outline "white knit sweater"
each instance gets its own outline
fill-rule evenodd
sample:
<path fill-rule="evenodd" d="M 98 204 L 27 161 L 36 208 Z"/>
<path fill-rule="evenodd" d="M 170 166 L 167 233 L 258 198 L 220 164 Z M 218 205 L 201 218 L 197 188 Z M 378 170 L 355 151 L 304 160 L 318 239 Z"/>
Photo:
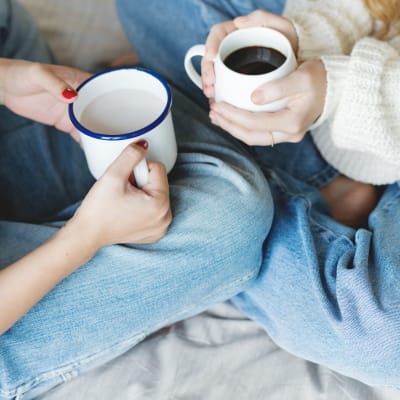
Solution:
<path fill-rule="evenodd" d="M 288 0 L 284 14 L 295 23 L 299 39 L 299 60 L 321 58 L 327 71 L 327 93 L 323 113 L 312 129 L 312 136 L 321 153 L 327 161 L 342 173 L 356 180 L 377 185 L 392 183 L 400 179 L 400 35 L 394 35 L 386 41 L 377 40 L 373 36 L 375 24 L 363 4 L 363 0 Z"/>

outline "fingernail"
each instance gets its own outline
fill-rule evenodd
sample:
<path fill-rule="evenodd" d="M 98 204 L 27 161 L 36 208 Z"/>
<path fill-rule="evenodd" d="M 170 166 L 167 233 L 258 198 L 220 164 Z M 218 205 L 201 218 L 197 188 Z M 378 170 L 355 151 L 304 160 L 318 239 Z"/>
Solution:
<path fill-rule="evenodd" d="M 132 185 L 135 185 L 135 178 L 133 172 L 132 172 L 129 177 L 128 180 Z"/>
<path fill-rule="evenodd" d="M 147 149 L 148 147 L 148 142 L 145 140 L 142 140 L 135 142 L 135 145 L 137 145 L 143 148 L 143 149 Z"/>
<path fill-rule="evenodd" d="M 66 88 L 62 93 L 62 96 L 68 100 L 73 98 L 77 96 L 79 94 L 76 91 L 70 88 Z"/>

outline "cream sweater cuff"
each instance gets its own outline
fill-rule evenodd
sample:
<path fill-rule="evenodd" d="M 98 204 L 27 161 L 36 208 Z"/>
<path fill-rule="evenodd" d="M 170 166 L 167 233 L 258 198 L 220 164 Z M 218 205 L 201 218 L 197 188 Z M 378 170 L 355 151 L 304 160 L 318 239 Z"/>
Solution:
<path fill-rule="evenodd" d="M 348 70 L 349 62 L 349 57 L 343 56 L 323 56 L 321 59 L 325 67 L 327 76 L 327 84 L 325 101 L 323 111 L 319 118 L 312 124 L 309 129 L 314 129 L 319 126 L 335 114 L 335 112 L 340 101 L 341 94 L 343 90 L 344 84 Z"/>

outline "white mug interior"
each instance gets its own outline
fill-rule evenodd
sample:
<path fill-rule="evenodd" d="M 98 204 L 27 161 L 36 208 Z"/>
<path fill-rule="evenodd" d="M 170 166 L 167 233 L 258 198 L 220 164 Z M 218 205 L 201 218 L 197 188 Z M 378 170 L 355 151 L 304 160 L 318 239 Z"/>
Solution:
<path fill-rule="evenodd" d="M 81 140 L 90 171 L 97 180 L 107 168 L 130 142 L 145 139 L 149 142 L 148 159 L 159 161 L 164 163 L 168 172 L 173 167 L 177 154 L 176 142 L 170 110 L 172 100 L 170 89 L 164 80 L 153 72 L 136 67 L 128 67 L 108 70 L 92 76 L 79 87 L 77 100 L 69 106 L 69 114 L 72 122 L 80 133 Z M 89 110 L 93 111 L 94 126 L 83 119 Z M 137 178 L 145 183 L 146 177 L 142 176 Z M 145 171 L 143 165 L 138 170 Z"/>
<path fill-rule="evenodd" d="M 108 140 L 118 140 L 119 136 L 133 135 L 137 135 L 168 111 L 171 95 L 169 89 L 163 81 L 156 75 L 148 71 L 138 68 L 120 68 L 99 73 L 90 78 L 81 85 L 78 89 L 79 95 L 77 99 L 72 105 L 72 114 L 71 118 L 73 122 L 80 131 L 89 135 L 110 136 Z M 133 123 L 131 129 L 120 130 L 121 119 L 119 114 L 124 113 L 125 109 L 131 110 L 131 115 L 133 107 L 143 106 L 143 98 L 134 99 L 128 96 L 131 90 L 131 97 L 142 92 L 150 94 L 161 101 L 144 105 L 151 108 L 151 114 L 155 116 L 150 118 L 142 124 Z M 103 96 L 104 100 L 101 106 L 96 117 L 100 122 L 103 121 L 105 125 L 109 127 L 109 131 L 100 132 L 87 125 L 82 121 L 82 117 L 87 109 L 92 103 Z M 109 97 L 105 98 L 108 93 Z M 135 104 L 131 105 L 134 100 Z M 130 100 L 131 104 L 127 104 Z M 130 116 L 125 115 L 125 118 Z"/>

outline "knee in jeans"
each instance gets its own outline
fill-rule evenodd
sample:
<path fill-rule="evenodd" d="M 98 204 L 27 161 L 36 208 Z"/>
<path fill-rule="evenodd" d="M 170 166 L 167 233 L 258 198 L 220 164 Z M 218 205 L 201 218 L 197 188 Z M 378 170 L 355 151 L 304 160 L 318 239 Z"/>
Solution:
<path fill-rule="evenodd" d="M 257 179 L 248 190 L 237 190 L 234 201 L 234 206 L 230 208 L 232 223 L 238 237 L 246 237 L 259 243 L 263 243 L 271 227 L 274 209 L 272 196 L 267 182 L 263 179 Z"/>
<path fill-rule="evenodd" d="M 235 208 L 232 212 L 232 219 L 231 223 L 232 227 L 229 233 L 231 239 L 230 241 L 236 255 L 232 267 L 237 268 L 241 266 L 245 269 L 250 269 L 258 272 L 262 261 L 262 252 L 263 244 L 268 234 L 271 227 L 273 216 L 273 203 L 271 194 L 267 185 L 260 184 L 256 191 L 242 192 L 238 193 Z M 230 251 L 228 246 L 225 251 Z"/>

